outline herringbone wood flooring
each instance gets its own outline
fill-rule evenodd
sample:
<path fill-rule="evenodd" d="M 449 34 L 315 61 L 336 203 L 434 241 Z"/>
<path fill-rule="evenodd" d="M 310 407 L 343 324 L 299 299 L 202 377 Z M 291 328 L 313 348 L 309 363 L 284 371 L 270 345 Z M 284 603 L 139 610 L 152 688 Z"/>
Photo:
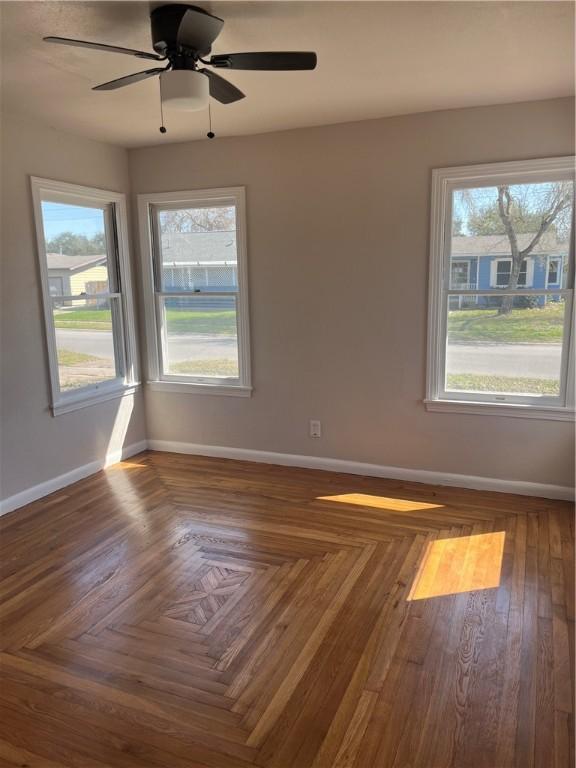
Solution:
<path fill-rule="evenodd" d="M 58 767 L 281 768 L 513 768 L 566 768 L 573 763 L 573 522 L 570 505 L 559 502 L 171 454 L 145 453 L 7 516 L 1 523 L 2 685 L 0 691 L 0 766 Z M 448 594 L 412 600 L 435 591 Z"/>

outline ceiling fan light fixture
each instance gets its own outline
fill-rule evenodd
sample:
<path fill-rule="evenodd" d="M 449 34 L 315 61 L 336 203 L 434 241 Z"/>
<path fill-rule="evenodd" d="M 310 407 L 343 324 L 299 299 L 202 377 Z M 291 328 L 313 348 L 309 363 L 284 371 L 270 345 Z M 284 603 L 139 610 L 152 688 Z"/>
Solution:
<path fill-rule="evenodd" d="M 203 74 L 194 70 L 172 70 L 164 72 L 160 75 L 162 104 L 166 107 L 184 111 L 197 111 L 207 108 L 209 101 L 209 79 Z"/>

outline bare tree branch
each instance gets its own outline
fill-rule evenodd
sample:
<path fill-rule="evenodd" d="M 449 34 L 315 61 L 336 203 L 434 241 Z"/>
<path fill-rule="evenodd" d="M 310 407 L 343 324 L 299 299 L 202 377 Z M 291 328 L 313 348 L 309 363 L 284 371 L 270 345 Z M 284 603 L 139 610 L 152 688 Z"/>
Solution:
<path fill-rule="evenodd" d="M 523 257 L 529 254 L 537 245 L 545 233 L 563 210 L 565 210 L 571 204 L 571 195 L 568 190 L 564 195 L 560 197 L 549 212 L 544 215 L 539 229 L 532 240 L 521 252 Z"/>

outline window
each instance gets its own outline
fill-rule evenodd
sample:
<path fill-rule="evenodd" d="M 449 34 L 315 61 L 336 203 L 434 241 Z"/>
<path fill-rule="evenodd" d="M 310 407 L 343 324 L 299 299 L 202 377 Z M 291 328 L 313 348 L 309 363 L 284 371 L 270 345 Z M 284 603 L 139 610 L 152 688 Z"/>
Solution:
<path fill-rule="evenodd" d="M 57 276 L 48 278 L 50 295 L 53 297 L 60 296 L 64 295 L 64 285 L 62 277 Z"/>
<path fill-rule="evenodd" d="M 491 265 L 491 287 L 504 288 L 508 288 L 510 284 L 512 269 L 512 259 L 495 259 Z M 522 259 L 517 281 L 517 287 L 531 287 L 533 279 L 534 265 L 532 259 Z"/>
<path fill-rule="evenodd" d="M 132 392 L 136 383 L 136 347 L 131 300 L 125 200 L 123 195 L 44 179 L 31 178 L 44 308 L 52 398 L 52 410 L 54 415 Z"/>
<path fill-rule="evenodd" d="M 188 392 L 250 396 L 250 375 L 244 190 L 240 188 L 222 189 L 138 196 L 147 312 L 148 377 L 151 388 Z"/>
<path fill-rule="evenodd" d="M 556 286 L 560 286 L 561 276 L 561 263 L 562 263 L 560 258 L 550 258 L 548 266 L 548 278 L 547 276 L 548 285 Z"/>
<path fill-rule="evenodd" d="M 426 405 L 429 410 L 495 414 L 556 419 L 572 419 L 574 412 L 573 340 L 571 334 L 573 311 L 574 253 L 574 157 L 442 169 L 433 171 L 427 392 Z"/>
<path fill-rule="evenodd" d="M 470 261 L 454 261 L 451 265 L 451 287 L 454 288 L 454 287 L 467 289 L 469 287 L 470 277 Z"/>

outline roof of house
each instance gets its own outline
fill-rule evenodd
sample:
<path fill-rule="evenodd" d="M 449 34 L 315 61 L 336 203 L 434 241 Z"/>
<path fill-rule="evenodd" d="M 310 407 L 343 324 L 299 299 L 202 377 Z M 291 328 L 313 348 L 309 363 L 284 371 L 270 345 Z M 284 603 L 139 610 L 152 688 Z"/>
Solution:
<path fill-rule="evenodd" d="M 507 235 L 482 235 L 478 236 L 453 236 L 451 252 L 453 256 L 462 255 L 510 255 L 511 251 Z M 547 254 L 562 255 L 568 253 L 569 247 L 568 241 L 558 241 L 555 232 L 546 232 L 531 253 L 536 254 Z M 528 233 L 518 235 L 517 239 L 520 250 L 526 248 L 535 235 Z"/>
<path fill-rule="evenodd" d="M 75 271 L 96 266 L 106 261 L 107 255 L 70 255 L 55 253 L 48 253 L 47 258 L 48 270 L 55 270 L 66 271 L 64 270 Z"/>
<path fill-rule="evenodd" d="M 237 259 L 236 244 L 236 231 L 215 231 L 208 232 L 170 233 L 162 235 L 162 253 L 163 263 L 166 267 L 172 264 L 205 264 L 214 262 L 227 263 L 236 263 Z"/>

